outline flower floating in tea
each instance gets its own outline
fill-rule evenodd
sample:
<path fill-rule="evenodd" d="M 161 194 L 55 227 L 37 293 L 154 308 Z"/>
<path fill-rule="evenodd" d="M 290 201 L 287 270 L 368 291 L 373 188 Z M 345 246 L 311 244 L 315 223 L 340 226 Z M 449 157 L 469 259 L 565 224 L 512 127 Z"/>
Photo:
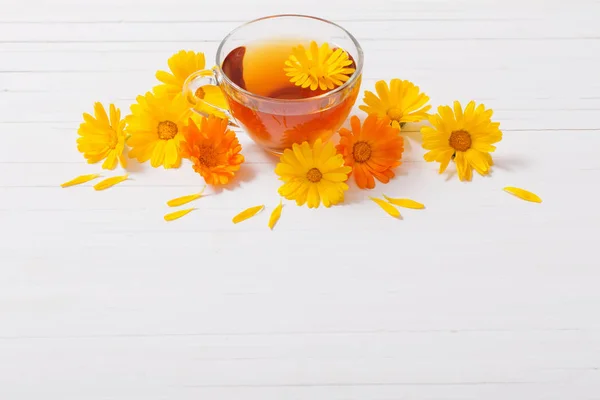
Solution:
<path fill-rule="evenodd" d="M 185 139 L 181 146 L 182 157 L 190 159 L 193 164 L 193 169 L 202 176 L 207 184 L 216 185 L 223 185 L 228 183 L 239 169 L 244 160 L 244 156 L 240 154 L 242 148 L 235 133 L 228 129 L 228 121 L 211 115 L 207 118 L 202 116 L 199 126 L 191 119 L 183 132 Z"/>
<path fill-rule="evenodd" d="M 481 175 L 487 175 L 493 163 L 492 158 L 489 153 L 495 151 L 496 147 L 491 145 L 502 140 L 502 133 L 499 128 L 499 123 L 490 121 L 493 113 L 491 109 L 486 110 L 483 104 L 476 106 L 474 101 L 469 102 L 464 111 L 459 101 L 454 101 L 454 110 L 449 106 L 438 106 L 438 114 L 430 116 L 429 120 L 432 126 L 426 126 L 421 128 L 423 140 L 423 148 L 429 151 L 424 155 L 424 159 L 429 162 L 436 161 L 440 163 L 440 174 L 445 171 L 450 161 L 454 160 L 457 167 L 459 180 L 471 180 L 473 168 Z"/>
<path fill-rule="evenodd" d="M 172 98 L 182 93 L 185 82 L 192 73 L 205 69 L 205 56 L 203 52 L 198 52 L 181 50 L 173 55 L 168 59 L 168 64 L 170 72 L 160 70 L 156 72 L 156 77 L 161 83 L 153 88 L 153 92 L 158 95 L 165 95 Z M 205 85 L 196 90 L 195 97 L 204 100 L 208 103 L 227 110 L 228 105 L 219 87 L 212 85 Z M 213 107 L 202 102 L 194 105 L 197 110 L 206 114 L 223 114 Z"/>
<path fill-rule="evenodd" d="M 78 130 L 77 148 L 83 155 L 90 164 L 105 160 L 101 168 L 113 170 L 119 162 L 124 168 L 126 165 L 126 159 L 123 154 L 126 140 L 125 125 L 125 121 L 121 119 L 121 112 L 114 104 L 110 104 L 109 108 L 110 112 L 110 120 L 104 107 L 101 103 L 96 102 L 94 106 L 94 116 L 87 113 L 83 114 L 84 121 L 80 126 Z"/>
<path fill-rule="evenodd" d="M 431 109 L 431 105 L 426 105 L 430 98 L 420 91 L 419 87 L 407 80 L 391 79 L 389 87 L 386 81 L 381 80 L 375 83 L 375 88 L 378 96 L 369 91 L 365 91 L 364 100 L 365 104 L 358 107 L 369 114 L 373 114 L 383 117 L 388 117 L 391 121 L 393 126 L 398 128 L 406 122 L 417 122 L 428 117 L 427 112 Z"/>
<path fill-rule="evenodd" d="M 331 49 L 328 43 L 324 43 L 319 47 L 315 41 L 311 41 L 309 49 L 305 49 L 303 45 L 299 45 L 292 49 L 292 55 L 285 62 L 284 70 L 292 83 L 303 88 L 310 87 L 311 90 L 327 90 L 341 85 L 349 79 L 350 75 L 355 72 L 355 68 L 351 67 L 354 63 L 349 57 L 348 53 L 341 48 Z"/>
<path fill-rule="evenodd" d="M 344 191 L 348 190 L 348 186 L 345 182 L 352 168 L 344 165 L 344 159 L 340 154 L 336 154 L 332 143 L 324 143 L 318 138 L 312 147 L 307 142 L 293 145 L 292 149 L 286 149 L 282 155 L 275 169 L 276 173 L 284 183 L 278 190 L 279 194 L 289 200 L 295 200 L 298 206 L 307 203 L 309 208 L 316 208 L 322 203 L 326 207 L 340 203 L 344 198 Z"/>
<path fill-rule="evenodd" d="M 156 95 L 148 91 L 145 96 L 137 96 L 137 103 L 131 106 L 132 114 L 127 117 L 128 131 L 131 135 L 128 143 L 132 148 L 128 155 L 142 163 L 150 160 L 152 167 L 177 168 L 181 164 L 180 145 L 184 139 L 182 131 L 192 113 L 188 103 L 180 94 L 171 99 L 167 94 Z"/>
<path fill-rule="evenodd" d="M 375 185 L 375 178 L 383 183 L 387 183 L 395 176 L 393 169 L 401 164 L 401 160 L 404 149 L 403 144 L 403 139 L 399 134 L 399 129 L 390 126 L 390 121 L 387 117 L 379 118 L 375 115 L 368 115 L 362 126 L 358 117 L 354 116 L 350 119 L 352 131 L 344 128 L 339 131 L 340 137 L 340 143 L 336 146 L 337 150 L 344 158 L 345 164 L 351 167 L 353 176 L 358 187 L 362 189 L 373 189 Z"/>

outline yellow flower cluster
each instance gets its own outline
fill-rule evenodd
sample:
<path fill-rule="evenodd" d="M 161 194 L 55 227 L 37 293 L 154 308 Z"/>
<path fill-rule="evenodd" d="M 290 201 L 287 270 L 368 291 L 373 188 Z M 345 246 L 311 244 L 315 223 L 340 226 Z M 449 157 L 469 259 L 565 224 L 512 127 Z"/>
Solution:
<path fill-rule="evenodd" d="M 184 82 L 192 73 L 205 68 L 205 58 L 203 53 L 181 50 L 167 60 L 171 72 L 159 71 L 155 75 L 161 83 L 145 94 L 137 97 L 135 104 L 131 105 L 131 114 L 122 119 L 120 111 L 114 104 L 110 104 L 110 118 L 101 103 L 95 103 L 94 116 L 84 113 L 84 120 L 79 129 L 78 149 L 91 164 L 104 160 L 102 167 L 106 169 L 115 169 L 118 160 L 123 168 L 127 165 L 125 154 L 129 145 L 128 157 L 143 163 L 149 161 L 152 167 L 179 168 L 182 158 L 190 159 L 195 170 L 211 185 L 224 185 L 228 183 L 244 161 L 244 157 L 240 154 L 241 147 L 234 132 L 228 129 L 228 121 L 215 116 L 202 117 L 193 112 L 190 104 L 182 94 Z M 214 104 L 221 105 L 226 102 L 219 88 L 207 89 L 206 100 Z"/>
<path fill-rule="evenodd" d="M 345 192 L 349 190 L 348 180 L 352 178 L 359 189 L 374 189 L 377 181 L 385 185 L 394 178 L 403 156 L 405 141 L 401 131 L 407 123 L 429 122 L 420 128 L 425 162 L 439 162 L 439 173 L 443 173 L 454 160 L 460 181 L 471 181 L 474 170 L 481 175 L 488 175 L 494 162 L 490 154 L 496 150 L 495 144 L 502 140 L 500 124 L 492 120 L 493 111 L 471 100 L 464 108 L 457 100 L 450 106 L 438 106 L 436 114 L 431 114 L 430 97 L 411 81 L 396 79 L 376 81 L 373 91 L 365 91 L 362 104 L 358 108 L 368 114 L 362 119 L 355 115 L 350 117 L 348 126 L 339 129 L 339 143 L 323 142 L 319 122 L 302 131 L 302 141 L 285 139 L 298 127 L 293 127 L 283 139 L 288 144 L 274 170 L 282 182 L 278 190 L 279 196 L 310 208 L 334 206 L 344 201 Z M 181 50 L 168 59 L 169 71 L 157 71 L 156 76 L 160 83 L 143 95 L 139 95 L 125 118 L 115 104 L 104 105 L 95 102 L 93 114 L 85 113 L 78 130 L 77 147 L 89 164 L 102 162 L 103 169 L 127 168 L 127 157 L 142 163 L 149 162 L 152 167 L 178 168 L 185 158 L 208 185 L 226 185 L 232 180 L 245 160 L 241 153 L 242 147 L 228 120 L 210 110 L 197 110 L 203 105 L 193 104 L 182 93 L 185 82 L 192 74 L 205 68 L 205 54 Z M 316 91 L 312 95 L 320 95 L 348 83 L 358 72 L 353 58 L 343 49 L 312 41 L 307 49 L 301 45 L 293 48 L 282 69 L 294 89 Z M 397 207 L 424 209 L 424 204 L 405 198 L 382 196 L 369 198 L 391 217 L 402 218 Z M 207 88 L 200 95 L 210 103 L 226 109 L 227 105 L 219 87 Z M 527 201 L 542 202 L 538 195 L 520 188 L 506 186 L 505 191 Z M 265 206 L 259 205 L 240 212 L 231 221 L 236 224 L 261 213 Z M 95 190 L 104 190 L 128 179 L 126 174 L 107 178 L 94 186 Z M 177 207 L 201 198 L 202 191 L 170 200 L 168 206 Z M 83 175 L 64 183 L 63 187 L 81 184 L 99 178 L 98 174 Z M 166 221 L 178 220 L 196 208 L 175 210 L 163 216 Z M 268 226 L 272 229 L 280 218 L 283 205 L 281 201 L 270 215 Z"/>

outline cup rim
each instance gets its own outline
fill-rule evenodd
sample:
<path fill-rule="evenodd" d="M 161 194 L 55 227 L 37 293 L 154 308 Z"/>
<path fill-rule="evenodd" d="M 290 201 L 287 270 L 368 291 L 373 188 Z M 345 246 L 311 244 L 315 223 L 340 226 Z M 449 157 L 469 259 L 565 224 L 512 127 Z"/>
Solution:
<path fill-rule="evenodd" d="M 216 58 L 217 64 L 216 66 L 220 72 L 221 78 L 224 80 L 237 91 L 259 100 L 281 103 L 308 102 L 326 98 L 340 92 L 354 83 L 362 73 L 364 58 L 363 51 L 357 39 L 347 30 L 343 27 L 329 20 L 308 15 L 298 14 L 276 14 L 255 19 L 247 22 L 235 28 L 223 38 L 217 50 Z M 357 49 L 358 55 L 356 62 L 356 70 L 348 80 L 341 85 L 326 93 L 314 97 L 295 99 L 278 99 L 260 95 L 251 92 L 241 87 L 231 80 L 226 74 L 222 72 L 221 63 L 221 52 L 227 40 L 239 30 L 251 24 L 261 21 L 271 19 L 282 18 L 285 17 L 293 17 L 310 19 L 319 21 L 336 27 L 342 30 L 351 40 Z"/>

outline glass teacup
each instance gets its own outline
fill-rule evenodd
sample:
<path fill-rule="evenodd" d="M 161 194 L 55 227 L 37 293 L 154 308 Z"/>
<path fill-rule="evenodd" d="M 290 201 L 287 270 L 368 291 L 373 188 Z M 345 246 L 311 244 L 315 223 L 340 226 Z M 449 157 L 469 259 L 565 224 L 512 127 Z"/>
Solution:
<path fill-rule="evenodd" d="M 207 111 L 229 117 L 231 126 L 243 128 L 254 141 L 269 152 L 280 154 L 294 143 L 311 142 L 319 138 L 325 141 L 331 137 L 347 118 L 357 98 L 360 88 L 364 58 L 362 50 L 356 39 L 341 26 L 325 20 L 309 16 L 297 15 L 275 15 L 251 21 L 235 29 L 223 39 L 217 51 L 216 60 L 217 65 L 211 70 L 198 71 L 190 76 L 184 86 L 184 94 L 194 106 L 196 112 L 205 115 Z M 250 87 L 244 88 L 236 81 L 235 70 L 224 72 L 229 68 L 229 60 L 235 59 L 236 52 L 256 45 L 281 47 L 282 43 L 294 43 L 307 45 L 311 40 L 320 43 L 328 43 L 333 48 L 340 48 L 346 51 L 352 60 L 355 71 L 344 84 L 322 93 L 317 92 L 303 98 L 288 98 L 284 95 L 273 96 L 255 93 Z M 213 104 L 208 104 L 203 98 L 203 87 L 209 84 L 219 86 L 229 106 L 228 110 Z M 258 54 L 255 59 L 268 63 L 272 60 L 268 54 Z M 277 58 L 274 62 L 283 69 L 284 65 Z"/>

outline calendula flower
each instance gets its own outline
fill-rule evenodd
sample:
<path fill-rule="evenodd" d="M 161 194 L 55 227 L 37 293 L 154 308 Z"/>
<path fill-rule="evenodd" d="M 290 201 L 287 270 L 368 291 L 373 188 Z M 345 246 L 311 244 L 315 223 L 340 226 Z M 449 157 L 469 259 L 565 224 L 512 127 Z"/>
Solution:
<path fill-rule="evenodd" d="M 102 166 L 105 169 L 114 169 L 119 161 L 122 167 L 126 167 L 126 159 L 123 154 L 126 139 L 125 126 L 125 121 L 121 119 L 121 115 L 120 111 L 114 104 L 110 104 L 110 120 L 102 103 L 96 102 L 94 106 L 94 116 L 87 113 L 83 114 L 84 121 L 80 126 L 78 130 L 77 148 L 84 156 L 90 164 L 105 160 Z"/>
<path fill-rule="evenodd" d="M 293 144 L 292 149 L 286 149 L 282 155 L 280 161 L 277 165 L 275 171 L 281 180 L 285 182 L 278 190 L 280 195 L 290 200 L 296 200 L 297 206 L 307 203 L 309 208 L 316 208 L 322 203 L 326 207 L 342 202 L 344 198 L 344 191 L 348 190 L 348 186 L 345 182 L 351 170 L 349 166 L 344 166 L 344 161 L 341 155 L 335 153 L 335 147 L 330 143 L 325 144 L 318 138 L 312 147 L 306 142 L 300 144 Z"/>
<path fill-rule="evenodd" d="M 228 129 L 228 121 L 211 115 L 207 118 L 202 116 L 199 126 L 191 119 L 183 132 L 186 141 L 182 145 L 182 156 L 191 160 L 193 164 L 193 169 L 202 176 L 207 184 L 216 185 L 223 185 L 228 183 L 239 169 L 244 160 L 244 156 L 240 154 L 242 148 L 234 132 Z"/>
<path fill-rule="evenodd" d="M 339 86 L 348 80 L 350 75 L 355 72 L 355 68 L 350 66 L 354 64 L 347 52 L 340 48 L 334 50 L 330 48 L 328 43 L 324 43 L 319 47 L 315 41 L 311 41 L 309 49 L 305 49 L 304 46 L 300 45 L 292 49 L 292 55 L 285 62 L 284 70 L 292 83 L 303 88 L 310 87 L 311 90 L 322 89 L 320 90 L 332 89 L 336 86 Z"/>
<path fill-rule="evenodd" d="M 205 69 L 205 56 L 203 52 L 198 52 L 181 50 L 173 55 L 168 60 L 168 64 L 170 72 L 160 70 L 156 72 L 156 77 L 162 84 L 155 86 L 153 90 L 157 95 L 165 95 L 171 98 L 183 93 L 183 86 L 188 77 L 193 73 Z M 212 85 L 206 85 L 196 89 L 195 96 L 198 98 L 206 101 L 209 105 L 202 102 L 198 102 L 198 105 L 194 100 L 194 105 L 197 110 L 206 114 L 215 114 L 219 116 L 224 116 L 210 104 L 225 109 L 229 108 L 223 94 L 219 87 Z"/>
<path fill-rule="evenodd" d="M 499 123 L 491 121 L 493 110 L 486 110 L 483 104 L 476 106 L 474 101 L 469 102 L 463 113 L 461 103 L 454 101 L 454 110 L 449 106 L 438 106 L 438 114 L 428 117 L 432 126 L 421 127 L 421 131 L 423 139 L 423 148 L 429 151 L 424 155 L 424 159 L 429 162 L 435 161 L 440 162 L 440 173 L 445 171 L 450 161 L 455 160 L 460 180 L 471 180 L 473 168 L 482 175 L 487 175 L 493 162 L 489 152 L 495 151 L 496 147 L 491 145 L 502 140 L 502 133 L 499 128 Z"/>
<path fill-rule="evenodd" d="M 369 115 L 362 126 L 358 117 L 354 116 L 350 120 L 352 131 L 343 128 L 339 131 L 340 137 L 340 142 L 336 148 L 339 154 L 343 155 L 345 164 L 352 167 L 352 173 L 359 188 L 364 189 L 371 189 L 375 187 L 375 178 L 383 183 L 387 183 L 395 176 L 393 169 L 401 164 L 401 160 L 404 149 L 403 144 L 403 139 L 399 134 L 399 129 L 390 126 L 390 121 L 387 117 L 379 118 L 375 115 Z"/>
<path fill-rule="evenodd" d="M 186 100 L 180 94 L 172 99 L 166 95 L 157 95 L 149 92 L 144 96 L 137 96 L 137 103 L 131 106 L 132 114 L 127 117 L 128 131 L 131 135 L 128 142 L 132 148 L 128 156 L 142 162 L 150 160 L 153 167 L 178 168 L 181 162 L 180 149 L 181 142 L 184 140 L 182 131 L 192 113 Z"/>
<path fill-rule="evenodd" d="M 420 91 L 419 87 L 406 80 L 392 79 L 389 88 L 387 82 L 382 80 L 375 83 L 375 87 L 378 97 L 373 93 L 369 91 L 365 91 L 364 100 L 364 104 L 358 107 L 369 114 L 374 114 L 382 117 L 387 116 L 391 121 L 394 127 L 399 128 L 407 122 L 417 122 L 428 117 L 427 112 L 431 109 L 431 105 L 426 105 L 429 100 L 428 96 Z"/>

